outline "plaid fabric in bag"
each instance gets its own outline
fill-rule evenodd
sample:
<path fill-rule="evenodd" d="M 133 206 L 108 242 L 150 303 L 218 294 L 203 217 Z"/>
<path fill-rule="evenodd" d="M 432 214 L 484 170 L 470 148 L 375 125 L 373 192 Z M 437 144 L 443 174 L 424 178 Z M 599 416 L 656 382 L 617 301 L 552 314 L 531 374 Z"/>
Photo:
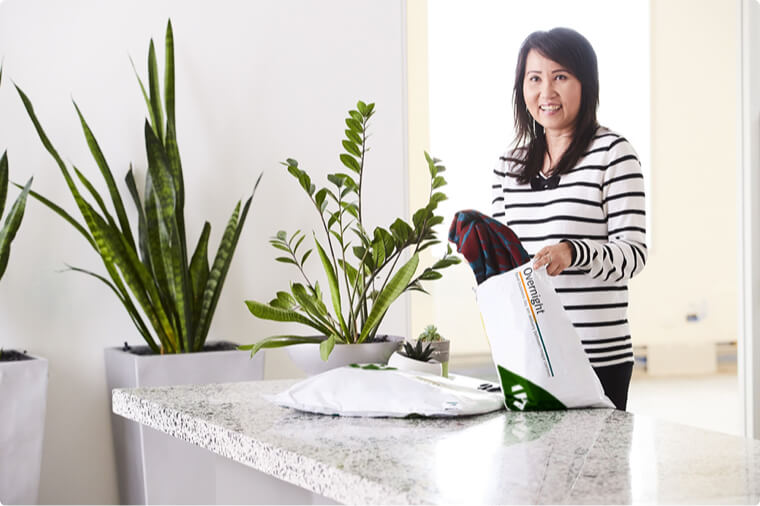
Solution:
<path fill-rule="evenodd" d="M 513 231 L 502 223 L 475 210 L 464 210 L 456 213 L 449 230 L 449 241 L 455 243 L 458 251 L 466 258 L 476 277 L 477 283 L 480 284 L 490 277 L 510 270 L 529 261 L 530 257 Z"/>

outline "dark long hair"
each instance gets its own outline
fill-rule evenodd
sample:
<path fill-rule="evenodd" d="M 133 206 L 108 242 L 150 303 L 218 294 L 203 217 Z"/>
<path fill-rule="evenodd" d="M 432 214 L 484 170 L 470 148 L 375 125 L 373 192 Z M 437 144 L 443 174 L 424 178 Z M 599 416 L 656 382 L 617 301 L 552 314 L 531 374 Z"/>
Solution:
<path fill-rule="evenodd" d="M 530 34 L 523 42 L 518 55 L 513 93 L 514 123 L 516 134 L 513 153 L 509 161 L 516 163 L 517 171 L 514 175 L 520 183 L 526 184 L 542 169 L 547 146 L 543 127 L 534 121 L 527 109 L 523 89 L 527 57 L 530 50 L 534 49 L 544 56 L 560 64 L 581 82 L 581 104 L 575 123 L 572 142 L 555 167 L 555 174 L 562 174 L 568 172 L 584 154 L 591 142 L 598 127 L 596 115 L 599 99 L 599 84 L 597 60 L 595 52 L 586 38 L 576 31 L 566 28 L 555 28 L 549 31 L 537 31 Z"/>

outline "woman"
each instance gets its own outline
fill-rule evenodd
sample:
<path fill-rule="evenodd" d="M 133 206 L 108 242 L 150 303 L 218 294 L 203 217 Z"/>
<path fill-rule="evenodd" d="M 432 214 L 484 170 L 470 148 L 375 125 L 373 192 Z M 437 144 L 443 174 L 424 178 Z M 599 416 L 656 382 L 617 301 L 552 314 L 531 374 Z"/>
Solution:
<path fill-rule="evenodd" d="M 545 32 L 534 32 L 523 42 L 518 57 L 513 95 L 516 135 L 513 149 L 500 159 L 495 171 L 493 216 L 510 226 L 534 261 L 534 268 L 546 267 L 565 308 L 579 335 L 584 349 L 608 396 L 618 409 L 625 409 L 634 360 L 627 316 L 628 296 L 627 281 L 643 269 L 648 255 L 645 240 L 644 185 L 640 163 L 632 146 L 624 137 L 598 124 L 596 117 L 599 89 L 596 55 L 589 42 L 577 32 L 563 27 Z"/>

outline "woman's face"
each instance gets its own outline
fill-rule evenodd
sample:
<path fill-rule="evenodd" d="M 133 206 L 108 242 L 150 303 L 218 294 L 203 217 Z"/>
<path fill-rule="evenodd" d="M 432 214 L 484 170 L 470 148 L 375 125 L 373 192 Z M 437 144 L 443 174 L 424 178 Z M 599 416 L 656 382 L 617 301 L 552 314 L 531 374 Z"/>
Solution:
<path fill-rule="evenodd" d="M 526 70 L 523 83 L 523 93 L 528 110 L 535 121 L 542 125 L 548 134 L 556 135 L 571 134 L 574 129 L 575 122 L 579 112 L 581 103 L 581 82 L 565 68 L 556 62 L 547 58 L 533 48 L 528 54 L 526 61 Z"/>

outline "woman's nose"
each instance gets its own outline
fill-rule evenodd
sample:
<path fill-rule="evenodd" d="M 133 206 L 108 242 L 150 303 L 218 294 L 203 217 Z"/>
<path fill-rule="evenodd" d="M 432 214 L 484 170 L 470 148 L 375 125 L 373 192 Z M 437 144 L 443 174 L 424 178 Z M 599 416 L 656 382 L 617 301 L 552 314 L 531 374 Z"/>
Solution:
<path fill-rule="evenodd" d="M 550 98 L 554 96 L 555 92 L 552 80 L 545 80 L 541 85 L 540 94 L 541 98 Z"/>

